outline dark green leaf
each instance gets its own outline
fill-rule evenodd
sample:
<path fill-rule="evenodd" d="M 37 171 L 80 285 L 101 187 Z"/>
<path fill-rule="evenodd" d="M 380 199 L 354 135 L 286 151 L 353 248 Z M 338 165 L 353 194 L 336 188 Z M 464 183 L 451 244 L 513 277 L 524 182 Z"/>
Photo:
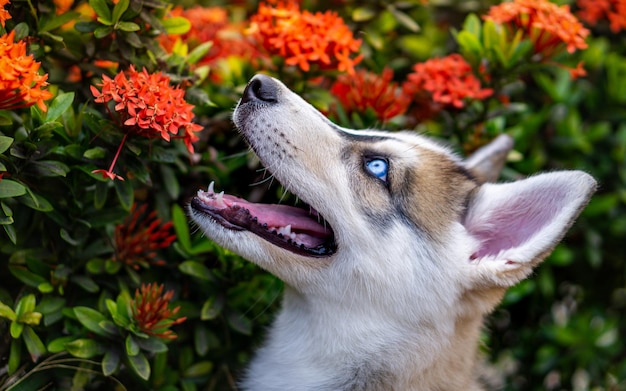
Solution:
<path fill-rule="evenodd" d="M 65 177 L 70 170 L 70 168 L 65 164 L 61 162 L 52 160 L 40 160 L 32 163 L 33 166 L 38 175 L 46 177 L 51 177 L 60 176 Z"/>
<path fill-rule="evenodd" d="M 120 362 L 121 357 L 120 352 L 116 349 L 109 349 L 104 355 L 102 362 L 102 371 L 105 376 L 110 376 L 118 370 Z"/>
<path fill-rule="evenodd" d="M 109 26 L 105 26 L 107 27 L 101 27 L 97 28 L 94 32 L 94 36 L 99 39 L 107 36 L 113 32 L 113 28 Z"/>
<path fill-rule="evenodd" d="M 43 355 L 46 353 L 46 348 L 44 344 L 31 327 L 27 326 L 24 330 L 23 335 L 23 339 L 30 355 L 32 361 L 35 362 Z"/>
<path fill-rule="evenodd" d="M 213 363 L 209 361 L 202 361 L 194 364 L 187 368 L 183 373 L 183 377 L 199 377 L 208 375 L 212 371 L 213 367 Z"/>
<path fill-rule="evenodd" d="M 69 11 L 64 13 L 60 15 L 54 15 L 54 17 L 44 19 L 42 23 L 40 23 L 38 27 L 38 32 L 42 33 L 51 31 L 61 26 L 66 23 L 76 19 L 80 15 L 76 12 Z"/>
<path fill-rule="evenodd" d="M 122 207 L 129 212 L 134 202 L 134 189 L 131 181 L 127 181 L 115 180 L 114 183 L 115 190 Z"/>
<path fill-rule="evenodd" d="M 100 322 L 107 320 L 104 315 L 97 311 L 89 307 L 80 306 L 73 309 L 73 310 L 77 320 L 86 328 L 96 334 L 103 336 L 111 336 L 106 329 L 104 329 L 100 326 Z"/>
<path fill-rule="evenodd" d="M 198 262 L 189 260 L 184 262 L 179 265 L 179 270 L 184 273 L 188 275 L 192 276 L 205 281 L 209 281 L 213 280 L 213 276 L 211 272 L 207 267 L 202 264 Z"/>
<path fill-rule="evenodd" d="M 245 335 L 251 335 L 252 331 L 252 323 L 250 319 L 243 314 L 235 311 L 228 312 L 227 319 L 228 323 L 232 329 L 237 331 Z"/>
<path fill-rule="evenodd" d="M 135 339 L 130 333 L 126 338 L 125 341 L 125 346 L 126 352 L 129 357 L 131 356 L 135 356 L 140 353 L 140 348 Z"/>
<path fill-rule="evenodd" d="M 40 276 L 30 271 L 22 266 L 13 265 L 9 265 L 9 270 L 14 276 L 25 284 L 34 288 L 36 288 L 41 284 L 47 282 L 47 280 Z"/>
<path fill-rule="evenodd" d="M 148 361 L 146 357 L 141 353 L 134 356 L 127 356 L 130 366 L 135 372 L 139 377 L 145 380 L 148 380 L 150 376 L 150 366 Z"/>
<path fill-rule="evenodd" d="M 28 194 L 20 197 L 18 199 L 21 203 L 27 206 L 32 209 L 43 212 L 50 212 L 54 209 L 51 203 L 41 195 L 28 191 Z"/>
<path fill-rule="evenodd" d="M 180 185 L 177 176 L 172 168 L 166 165 L 161 165 L 160 167 L 161 169 L 162 179 L 165 185 L 165 188 L 172 199 L 178 199 L 180 192 Z"/>
<path fill-rule="evenodd" d="M 154 353 L 166 352 L 168 349 L 166 344 L 160 340 L 152 337 L 153 338 L 145 339 L 141 338 L 135 339 L 136 342 L 141 349 L 147 352 Z"/>
<path fill-rule="evenodd" d="M 2 136 L 0 134 L 0 154 L 4 152 L 9 149 L 14 140 L 12 137 Z"/>
<path fill-rule="evenodd" d="M 171 212 L 173 226 L 176 234 L 177 240 L 181 245 L 184 250 L 189 253 L 192 252 L 188 221 L 186 216 L 182 208 L 177 204 L 173 204 Z"/>
<path fill-rule="evenodd" d="M 19 368 L 21 361 L 21 340 L 17 339 L 13 339 L 11 342 L 11 346 L 9 355 L 8 366 L 8 374 L 11 375 Z"/>
<path fill-rule="evenodd" d="M 7 198 L 20 196 L 26 194 L 26 188 L 21 184 L 15 181 L 8 179 L 2 179 L 0 182 L 0 198 Z"/>
<path fill-rule="evenodd" d="M 84 289 L 86 291 L 92 293 L 97 293 L 100 289 L 100 288 L 93 279 L 85 275 L 75 275 L 71 277 L 70 281 Z"/>
<path fill-rule="evenodd" d="M 213 45 L 213 41 L 208 41 L 199 45 L 192 50 L 187 57 L 187 63 L 191 65 L 195 64 L 204 58 Z"/>
<path fill-rule="evenodd" d="M 224 305 L 224 300 L 222 296 L 216 296 L 212 297 L 205 301 L 202 307 L 200 316 L 202 320 L 209 320 L 213 319 L 218 316 L 221 312 Z"/>

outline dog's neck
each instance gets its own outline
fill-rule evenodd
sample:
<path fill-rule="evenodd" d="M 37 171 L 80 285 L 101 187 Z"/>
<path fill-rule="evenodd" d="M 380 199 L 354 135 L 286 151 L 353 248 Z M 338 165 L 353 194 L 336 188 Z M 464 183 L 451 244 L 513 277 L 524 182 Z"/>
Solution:
<path fill-rule="evenodd" d="M 376 308 L 372 308 L 372 313 L 363 313 L 363 308 L 348 308 L 344 305 L 334 309 L 332 303 L 315 303 L 287 287 L 282 308 L 270 332 L 265 346 L 259 350 L 250 370 L 255 376 L 247 380 L 247 389 L 262 389 L 262 384 L 274 384 L 277 389 L 287 389 L 290 384 L 279 385 L 280 379 L 300 379 L 302 385 L 309 384 L 303 389 L 328 390 L 413 390 L 459 389 L 480 390 L 478 376 L 481 362 L 477 350 L 483 315 L 476 313 L 455 318 L 451 309 L 442 309 L 439 319 L 423 320 L 416 324 L 408 324 L 400 320 L 387 317 Z"/>

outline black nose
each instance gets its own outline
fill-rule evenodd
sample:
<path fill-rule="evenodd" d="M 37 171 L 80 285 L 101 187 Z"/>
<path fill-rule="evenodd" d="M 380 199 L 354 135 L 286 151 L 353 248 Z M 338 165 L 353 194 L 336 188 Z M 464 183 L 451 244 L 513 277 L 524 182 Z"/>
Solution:
<path fill-rule="evenodd" d="M 256 75 L 250 80 L 243 93 L 241 103 L 244 103 L 254 101 L 261 101 L 269 103 L 273 103 L 277 102 L 278 92 L 278 85 L 275 80 L 268 76 L 264 75 Z"/>

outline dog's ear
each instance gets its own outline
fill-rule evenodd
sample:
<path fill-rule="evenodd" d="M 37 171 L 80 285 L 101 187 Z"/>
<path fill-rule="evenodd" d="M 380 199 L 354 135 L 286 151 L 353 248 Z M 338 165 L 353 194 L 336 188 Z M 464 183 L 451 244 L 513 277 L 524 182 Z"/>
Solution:
<path fill-rule="evenodd" d="M 477 240 L 477 248 L 471 256 L 470 261 L 478 275 L 480 282 L 498 286 L 508 287 L 527 276 L 535 265 L 542 261 L 562 238 L 591 197 L 596 187 L 596 182 L 592 177 L 582 171 L 560 171 L 536 176 L 510 183 L 500 184 L 484 184 L 475 190 L 471 196 L 463 223 L 470 235 Z"/>
<path fill-rule="evenodd" d="M 475 151 L 472 155 L 465 160 L 465 168 L 469 170 L 480 183 L 493 182 L 497 180 L 504 165 L 508 154 L 513 147 L 513 140 L 508 134 L 501 134 L 488 144 Z"/>

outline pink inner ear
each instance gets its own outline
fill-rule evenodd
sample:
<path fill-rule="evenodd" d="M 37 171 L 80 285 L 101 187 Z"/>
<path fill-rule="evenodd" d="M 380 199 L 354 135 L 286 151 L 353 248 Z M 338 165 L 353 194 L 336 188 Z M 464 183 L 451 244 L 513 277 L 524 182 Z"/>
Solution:
<path fill-rule="evenodd" d="M 471 259 L 497 255 L 500 251 L 515 248 L 521 246 L 534 236 L 554 219 L 564 204 L 565 191 L 557 187 L 549 189 L 542 189 L 541 191 L 527 192 L 511 197 L 506 204 L 498 203 L 486 211 L 485 215 L 472 217 L 471 221 L 466 221 L 466 227 L 472 235 L 480 241 L 480 248 L 472 255 Z"/>

